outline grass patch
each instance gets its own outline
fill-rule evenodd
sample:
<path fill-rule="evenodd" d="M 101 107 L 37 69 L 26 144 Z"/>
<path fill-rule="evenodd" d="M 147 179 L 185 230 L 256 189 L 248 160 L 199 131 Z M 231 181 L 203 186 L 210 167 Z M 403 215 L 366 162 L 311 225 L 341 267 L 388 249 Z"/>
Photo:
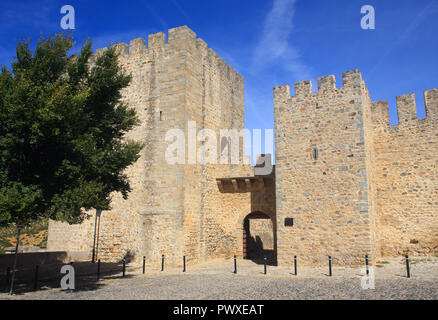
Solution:
<path fill-rule="evenodd" d="M 41 248 L 46 248 L 47 244 L 48 228 L 48 220 L 44 219 L 33 222 L 29 225 L 23 229 L 20 235 L 20 246 L 37 246 Z M 7 247 L 12 247 L 16 245 L 16 237 L 17 231 L 15 225 L 11 225 L 7 227 L 0 228 L 0 254 L 4 253 L 4 249 Z"/>

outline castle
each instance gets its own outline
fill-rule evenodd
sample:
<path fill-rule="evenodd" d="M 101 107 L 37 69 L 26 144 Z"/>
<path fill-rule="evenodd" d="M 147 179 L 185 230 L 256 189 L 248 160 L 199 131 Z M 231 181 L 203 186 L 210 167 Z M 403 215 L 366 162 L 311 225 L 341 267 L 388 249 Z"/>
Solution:
<path fill-rule="evenodd" d="M 127 137 L 146 142 L 139 160 L 126 170 L 133 188 L 127 200 L 116 194 L 113 198 L 111 211 L 102 212 L 98 221 L 90 211 L 90 217 L 78 226 L 51 221 L 49 227 L 48 250 L 92 252 L 97 221 L 98 242 L 95 249 L 99 259 L 116 262 L 128 255 L 138 262 L 145 256 L 149 264 L 160 264 L 162 255 L 166 256 L 166 264 L 180 266 L 184 255 L 190 263 L 235 256 L 255 259 L 267 255 L 274 264 L 289 265 L 295 255 L 305 264 L 325 263 L 329 255 L 337 265 L 362 264 L 366 254 L 372 261 L 382 257 L 406 254 L 427 255 L 438 252 L 438 121 L 438 89 L 425 91 L 426 119 L 417 119 L 414 94 L 397 96 L 399 125 L 390 126 L 387 101 L 372 102 L 361 74 L 358 70 L 343 73 L 343 87 L 337 88 L 334 75 L 318 78 L 318 91 L 313 93 L 311 81 L 296 83 L 293 97 L 289 85 L 274 87 L 274 107 L 276 158 L 274 169 L 266 174 L 246 163 L 241 147 L 237 164 L 188 163 L 174 164 L 167 162 L 164 155 L 170 143 L 164 139 L 169 129 L 180 128 L 190 135 L 189 122 L 195 122 L 198 129 L 207 128 L 214 130 L 244 128 L 244 82 L 242 77 L 188 28 L 184 26 L 168 30 L 168 42 L 164 33 L 148 35 L 148 44 L 141 38 L 132 40 L 129 46 L 120 42 L 117 46 L 121 68 L 132 75 L 132 83 L 123 92 L 124 101 L 136 110 L 141 122 Z M 217 148 L 222 153 L 229 149 L 228 138 L 219 142 Z M 198 141 L 196 147 L 202 147 L 205 141 Z M 265 156 L 265 166 L 270 158 Z"/>

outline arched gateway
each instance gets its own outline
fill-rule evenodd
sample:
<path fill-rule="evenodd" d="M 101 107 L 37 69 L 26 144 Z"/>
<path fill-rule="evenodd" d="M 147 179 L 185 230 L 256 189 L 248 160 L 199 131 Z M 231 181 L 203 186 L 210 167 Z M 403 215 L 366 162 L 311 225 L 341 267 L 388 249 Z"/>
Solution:
<path fill-rule="evenodd" d="M 254 175 L 250 175 L 238 177 L 225 177 L 216 179 L 219 191 L 223 194 L 229 194 L 229 196 L 223 197 L 223 201 L 230 201 L 228 208 L 231 212 L 239 212 L 235 226 L 236 233 L 234 233 L 238 242 L 235 254 L 263 265 L 265 256 L 268 264 L 277 265 L 277 237 L 276 233 L 277 227 L 276 215 L 275 186 L 275 166 L 272 166 L 272 170 L 266 174 L 258 174 L 257 165 L 254 169 Z M 235 206 L 231 199 L 240 194 Z M 270 155 L 262 155 L 268 162 L 270 165 Z"/>
<path fill-rule="evenodd" d="M 243 222 L 243 259 L 249 259 L 257 263 L 264 263 L 265 256 L 268 264 L 276 264 L 275 245 L 275 232 L 274 228 L 275 222 L 267 214 L 260 212 L 253 212 L 246 216 Z"/>

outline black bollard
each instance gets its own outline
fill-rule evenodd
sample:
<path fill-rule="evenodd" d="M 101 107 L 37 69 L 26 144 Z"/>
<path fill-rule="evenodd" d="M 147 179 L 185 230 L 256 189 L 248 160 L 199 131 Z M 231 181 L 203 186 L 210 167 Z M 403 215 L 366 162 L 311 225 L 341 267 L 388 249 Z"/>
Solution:
<path fill-rule="evenodd" d="M 366 275 L 369 275 L 369 266 L 368 255 L 365 256 L 366 268 Z"/>
<path fill-rule="evenodd" d="M 100 264 L 101 260 L 99 259 L 98 258 L 97 271 L 97 280 L 101 279 L 100 278 Z"/>
<path fill-rule="evenodd" d="M 237 274 L 237 262 L 235 254 L 234 257 L 234 274 Z"/>
<path fill-rule="evenodd" d="M 166 256 L 162 255 L 162 262 L 161 271 L 164 271 L 164 263 L 165 259 L 164 261 L 165 257 Z"/>
<path fill-rule="evenodd" d="M 38 288 L 38 281 L 39 269 L 39 265 L 36 265 L 35 268 L 34 284 L 34 290 L 37 290 Z"/>
<path fill-rule="evenodd" d="M 125 277 L 125 271 L 126 265 L 126 261 L 127 260 L 123 259 L 123 277 Z"/>
<path fill-rule="evenodd" d="M 264 257 L 264 273 L 266 276 L 267 272 L 267 259 L 268 258 Z"/>
<path fill-rule="evenodd" d="M 183 256 L 183 272 L 186 272 L 186 258 L 187 257 Z"/>
<path fill-rule="evenodd" d="M 407 278 L 410 278 L 410 271 L 409 258 L 407 254 L 406 256 L 406 264 L 407 274 Z"/>
<path fill-rule="evenodd" d="M 332 259 L 330 255 L 329 257 L 329 275 L 331 278 L 332 274 Z"/>
<path fill-rule="evenodd" d="M 294 274 L 297 275 L 297 256 L 294 256 Z"/>
<path fill-rule="evenodd" d="M 143 256 L 143 274 L 145 274 L 145 256 Z"/>

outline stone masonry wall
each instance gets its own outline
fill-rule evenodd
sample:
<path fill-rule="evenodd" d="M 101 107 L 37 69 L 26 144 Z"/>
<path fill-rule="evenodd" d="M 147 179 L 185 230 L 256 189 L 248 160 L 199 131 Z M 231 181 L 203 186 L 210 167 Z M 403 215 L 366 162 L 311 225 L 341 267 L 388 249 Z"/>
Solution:
<path fill-rule="evenodd" d="M 231 258 L 235 255 L 241 259 L 243 255 L 244 219 L 252 213 L 263 213 L 271 219 L 250 219 L 250 223 L 251 234 L 255 236 L 260 235 L 266 240 L 267 248 L 276 251 L 276 230 L 275 207 L 275 182 L 272 176 L 264 179 L 263 186 L 260 182 L 252 182 L 252 191 L 248 191 L 246 183 L 238 182 L 236 186 L 237 190 L 234 190 L 234 186 L 229 182 L 223 186 L 221 192 L 214 191 L 205 198 L 206 202 L 207 222 L 204 232 L 209 240 L 209 245 L 207 246 L 206 257 L 211 259 L 220 257 L 227 258 Z M 253 177 L 253 168 L 241 166 L 232 171 L 232 169 L 222 177 Z M 255 225 L 251 225 L 252 221 Z"/>
<path fill-rule="evenodd" d="M 273 224 L 271 219 L 249 219 L 250 227 L 251 237 L 253 237 L 256 242 L 258 237 L 263 245 L 263 250 L 274 250 Z"/>
<path fill-rule="evenodd" d="M 145 255 L 149 264 L 160 264 L 162 254 L 166 254 L 166 264 L 182 264 L 182 256 L 186 255 L 189 261 L 194 261 L 209 256 L 209 252 L 221 252 L 227 255 L 234 251 L 229 243 L 237 244 L 237 239 L 227 240 L 237 218 L 219 206 L 211 207 L 211 203 L 221 202 L 226 203 L 218 191 L 215 178 L 221 176 L 248 173 L 252 169 L 247 165 L 202 165 L 188 161 L 194 151 L 189 141 L 188 122 L 195 121 L 197 130 L 208 128 L 214 130 L 236 128 L 243 129 L 243 78 L 230 67 L 191 30 L 184 26 L 168 30 L 168 43 L 164 33 L 149 35 L 147 48 L 144 38 L 133 39 L 128 46 L 122 43 L 116 44 L 120 54 L 119 60 L 123 70 L 132 75 L 132 83 L 123 91 L 123 100 L 137 111 L 142 124 L 129 133 L 127 137 L 145 142 L 147 146 L 142 150 L 140 159 L 126 171 L 130 179 L 132 188 L 127 201 L 117 194 L 113 195 L 112 210 L 102 213 L 99 237 L 99 259 L 115 261 L 128 254 L 138 261 Z M 49 250 L 87 251 L 91 254 L 94 230 L 94 212 L 79 226 L 50 221 L 48 246 Z M 168 164 L 165 158 L 165 152 L 170 143 L 165 141 L 166 131 L 176 128 L 184 130 L 186 140 L 186 164 Z M 234 201 L 249 208 L 248 194 Z M 194 153 L 197 161 L 196 151 L 203 143 L 198 140 Z M 104 48 L 95 53 L 100 54 Z"/>
<path fill-rule="evenodd" d="M 366 136 L 364 130 L 364 100 L 367 90 L 358 70 L 343 73 L 343 87 L 337 90 L 334 76 L 318 78 L 318 92 L 312 92 L 312 85 L 310 81 L 295 83 L 295 96 L 291 97 L 289 86 L 274 87 L 274 105 L 276 156 L 276 192 L 278 247 L 278 264 L 287 264 L 295 254 L 305 264 L 326 263 L 330 254 L 334 264 L 350 264 L 361 263 L 365 254 L 372 254 L 370 201 L 366 157 Z M 293 226 L 285 226 L 285 218 L 293 218 Z M 314 148 L 318 151 L 317 160 L 313 158 Z"/>
<path fill-rule="evenodd" d="M 395 126 L 390 126 L 387 100 L 372 103 L 375 135 L 376 173 L 378 212 L 378 226 L 379 232 L 378 251 L 381 256 L 394 256 L 408 253 L 412 255 L 428 255 L 438 252 L 438 155 L 437 151 L 438 141 L 438 89 L 424 91 L 426 112 L 426 119 L 417 119 L 414 93 L 397 97 L 397 104 L 399 124 Z"/>
<path fill-rule="evenodd" d="M 372 262 L 376 257 L 435 254 L 438 250 L 437 185 L 438 156 L 436 149 L 438 134 L 436 129 L 438 102 L 438 89 L 429 90 L 424 93 L 427 115 L 425 119 L 417 119 L 414 94 L 397 96 L 397 105 L 399 121 L 398 126 L 390 126 L 387 101 L 371 102 L 369 93 L 359 71 L 343 73 L 344 88 L 336 89 L 334 76 L 318 78 L 318 92 L 312 92 L 310 81 L 295 84 L 295 97 L 290 97 L 288 85 L 274 88 L 274 104 L 276 135 L 277 172 L 276 177 L 277 195 L 278 252 L 280 265 L 290 255 L 303 255 L 300 259 L 308 263 L 314 263 L 327 259 L 326 255 L 331 255 L 337 264 L 361 263 L 365 254 L 369 255 Z M 294 227 L 284 227 L 284 217 L 294 217 Z M 314 148 L 318 149 L 318 160 L 314 161 L 311 154 Z"/>
<path fill-rule="evenodd" d="M 203 129 L 213 130 L 214 134 L 216 150 L 212 151 L 217 155 L 216 160 L 217 164 L 202 164 L 199 152 L 207 144 L 202 141 L 197 141 L 196 146 L 198 151 L 196 155 L 197 165 L 188 163 L 185 167 L 186 176 L 184 196 L 185 202 L 184 227 L 184 254 L 193 263 L 207 259 L 213 251 L 215 258 L 228 256 L 234 252 L 233 245 L 236 241 L 232 235 L 232 229 L 235 228 L 233 215 L 227 210 L 221 210 L 221 206 L 210 206 L 220 198 L 215 178 L 234 174 L 241 174 L 250 170 L 250 166 L 223 164 L 219 164 L 220 134 L 220 129 L 243 129 L 244 125 L 243 119 L 244 99 L 243 78 L 212 50 L 208 48 L 205 42 L 201 39 L 196 39 L 191 46 L 193 53 L 188 60 L 188 86 L 187 103 L 189 110 L 187 120 L 196 121 L 197 132 Z M 237 204 L 245 206 L 244 202 L 238 200 Z"/>
<path fill-rule="evenodd" d="M 372 102 L 363 78 L 358 69 L 343 73 L 343 86 L 337 89 L 334 75 L 318 78 L 318 91 L 313 93 L 311 81 L 295 83 L 295 95 L 291 97 L 289 86 L 274 87 L 274 106 L 276 157 L 275 176 L 264 179 L 264 187 L 250 192 L 243 186 L 235 192 L 219 192 L 216 178 L 239 177 L 254 177 L 253 168 L 243 161 L 243 137 L 239 141 L 239 164 L 220 163 L 219 152 L 229 151 L 230 139 L 221 140 L 220 129 L 244 129 L 244 82 L 242 77 L 189 29 L 185 26 L 168 30 L 168 42 L 164 33 L 150 34 L 147 42 L 141 38 L 132 40 L 129 45 L 121 43 L 116 45 L 122 70 L 132 75 L 132 83 L 123 92 L 123 100 L 136 111 L 142 123 L 128 134 L 127 138 L 145 142 L 140 159 L 126 170 L 133 189 L 126 201 L 118 194 L 113 195 L 112 210 L 102 213 L 99 232 L 98 258 L 109 261 L 117 261 L 128 255 L 138 262 L 145 256 L 149 265 L 159 265 L 164 253 L 167 265 L 181 265 L 184 254 L 190 264 L 216 258 L 243 257 L 243 220 L 252 212 L 262 212 L 272 219 L 252 222 L 252 227 L 276 253 L 279 265 L 289 264 L 294 254 L 305 264 L 326 263 L 328 255 L 332 256 L 334 264 L 362 264 L 366 253 L 373 262 L 377 257 L 406 254 L 425 255 L 438 252 L 438 161 L 437 153 L 438 89 L 425 91 L 426 119 L 416 119 L 414 94 L 396 97 L 400 125 L 390 127 L 387 101 Z M 89 210 L 87 219 L 78 226 L 51 221 L 49 225 L 48 250 L 85 251 L 91 256 L 93 243 L 95 210 Z M 169 129 L 181 129 L 185 135 L 185 164 L 169 164 L 164 158 L 170 142 L 164 140 Z M 210 144 L 210 139 L 214 139 L 217 164 L 202 163 L 201 150 Z M 195 138 L 201 129 L 210 129 L 205 140 Z M 286 226 L 286 218 L 293 218 L 293 226 Z M 101 54 L 105 49 L 98 49 L 95 55 Z"/>

